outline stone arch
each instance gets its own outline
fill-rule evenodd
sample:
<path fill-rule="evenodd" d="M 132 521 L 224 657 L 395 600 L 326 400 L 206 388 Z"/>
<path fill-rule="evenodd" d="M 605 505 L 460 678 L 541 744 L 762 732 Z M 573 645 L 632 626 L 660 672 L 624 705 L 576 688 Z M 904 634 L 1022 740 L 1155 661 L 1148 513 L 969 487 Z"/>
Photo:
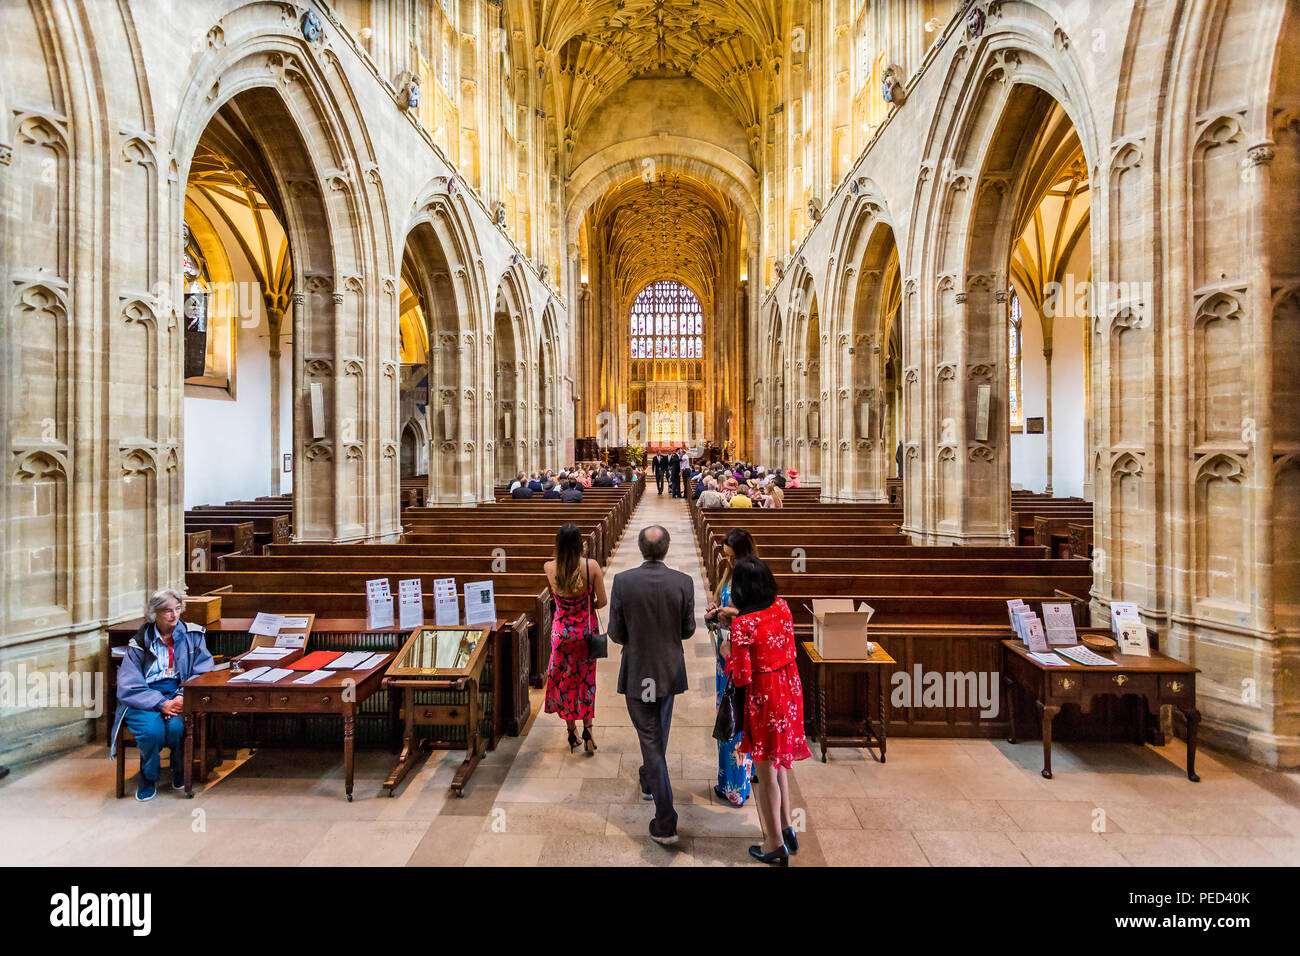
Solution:
<path fill-rule="evenodd" d="M 572 463 L 571 443 L 560 437 L 571 432 L 566 413 L 569 404 L 563 393 L 563 373 L 561 361 L 561 337 L 554 303 L 548 301 L 541 315 L 537 376 L 539 412 L 539 457 L 542 467 L 557 469 Z"/>
<path fill-rule="evenodd" d="M 480 254 L 463 198 L 454 180 L 441 176 L 429 182 L 418 194 L 407 223 L 404 255 L 418 281 L 429 327 L 430 458 L 428 502 L 432 505 L 468 506 L 491 497 L 491 411 L 476 399 L 491 392 L 490 334 L 483 328 L 488 306 Z"/>
<path fill-rule="evenodd" d="M 498 283 L 493 302 L 492 348 L 490 353 L 493 364 L 492 410 L 496 448 L 494 476 L 497 482 L 512 479 L 520 470 L 531 470 L 537 467 L 537 420 L 535 354 L 531 309 L 521 269 L 518 265 L 504 273 Z"/>
<path fill-rule="evenodd" d="M 792 296 L 792 340 L 790 344 L 794 395 L 792 412 L 795 446 L 792 460 L 798 463 L 801 483 L 821 485 L 825 478 L 826 455 L 822 454 L 828 441 L 823 412 L 825 394 L 823 373 L 826 338 L 823 334 L 815 278 L 801 265 L 795 280 L 801 280 Z"/>
<path fill-rule="evenodd" d="M 888 501 L 885 485 L 892 459 L 890 400 L 893 391 L 885 387 L 895 315 L 901 310 L 902 299 L 897 246 L 892 223 L 879 195 L 868 186 L 852 204 L 846 203 L 838 226 L 834 267 L 827 289 L 832 308 L 830 347 L 833 432 L 848 441 L 847 449 L 835 457 L 826 496 L 838 500 Z"/>
<path fill-rule="evenodd" d="M 294 534 L 302 540 L 354 540 L 397 531 L 397 475 L 379 449 L 396 441 L 396 392 L 391 403 L 383 401 L 382 368 L 396 361 L 394 336 L 387 340 L 378 334 L 379 276 L 391 263 L 381 245 L 372 242 L 384 218 L 375 212 L 361 169 L 372 160 L 367 142 L 356 142 L 350 130 L 365 129 L 340 71 L 324 69 L 320 50 L 297 33 L 266 32 L 267 5 L 252 4 L 223 18 L 217 37 L 200 57 L 183 92 L 171 141 L 178 164 L 176 180 L 171 183 L 172 261 L 179 264 L 181 204 L 189 165 L 201 136 L 219 110 L 236 117 L 263 158 L 282 209 L 294 272 L 294 391 L 301 395 L 320 385 L 326 434 L 312 435 L 311 407 L 305 401 L 294 406 Z M 359 374 L 344 374 L 346 360 L 354 360 Z"/>

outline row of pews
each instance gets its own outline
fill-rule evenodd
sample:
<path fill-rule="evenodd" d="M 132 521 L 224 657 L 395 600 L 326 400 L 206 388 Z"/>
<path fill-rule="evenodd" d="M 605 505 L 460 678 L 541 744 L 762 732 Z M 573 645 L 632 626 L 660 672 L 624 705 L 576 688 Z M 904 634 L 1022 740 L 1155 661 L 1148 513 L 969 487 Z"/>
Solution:
<path fill-rule="evenodd" d="M 222 505 L 202 505 L 185 511 L 186 565 L 188 571 L 205 571 L 211 569 L 222 556 L 235 554 L 250 555 L 259 553 L 266 545 L 288 542 L 292 536 L 292 498 L 288 495 L 258 498 L 251 501 L 229 501 Z"/>
<path fill-rule="evenodd" d="M 818 503 L 816 488 L 788 492 L 783 509 L 700 509 L 690 500 L 691 521 L 712 589 L 724 567 L 723 540 L 730 529 L 743 526 L 753 535 L 759 554 L 773 571 L 781 595 L 790 607 L 800 641 L 812 640 L 812 601 L 821 598 L 850 598 L 875 608 L 869 634 L 898 662 L 883 671 L 884 687 L 899 669 L 907 673 L 1000 672 L 1002 640 L 1014 637 L 1008 621 L 1007 600 L 1022 599 L 1041 614 L 1042 601 L 1070 603 L 1077 628 L 1086 626 L 1092 574 L 1088 557 L 1055 558 L 1046 545 L 952 547 L 915 545 L 901 532 L 902 512 L 899 503 Z M 1005 703 L 996 717 L 982 720 L 976 707 L 953 708 L 915 707 L 890 709 L 887 733 L 916 736 L 994 736 L 1008 731 Z M 866 713 L 865 691 L 856 685 L 830 688 L 829 709 L 847 713 Z M 801 647 L 801 668 L 808 664 Z"/>
<path fill-rule="evenodd" d="M 1033 492 L 1013 491 L 1011 497 L 1011 510 L 1018 543 L 1047 548 L 1050 555 L 1060 557 L 1090 558 L 1092 554 L 1093 528 L 1093 504 L 1079 497 L 1058 498 Z"/>
<path fill-rule="evenodd" d="M 613 488 L 589 488 L 581 505 L 537 499 L 518 501 L 501 488 L 494 503 L 468 508 L 406 507 L 402 515 L 404 534 L 393 543 L 361 544 L 267 540 L 255 551 L 217 554 L 209 568 L 187 572 L 187 594 L 221 596 L 221 619 L 208 624 L 208 646 L 215 655 L 229 657 L 248 649 L 248 628 L 257 612 L 316 614 L 310 650 L 398 650 L 407 639 L 410 629 L 366 627 L 366 581 L 386 577 L 395 594 L 399 579 L 421 579 L 427 624 L 435 621 L 434 580 L 454 576 L 460 589 L 466 582 L 493 580 L 497 617 L 480 701 L 483 737 L 492 748 L 502 734 L 519 734 L 530 716 L 529 686 L 542 686 L 549 659 L 552 599 L 543 566 L 553 553 L 555 532 L 568 520 L 581 527 L 590 555 L 605 563 L 630 520 L 645 485 L 640 481 Z M 336 718 L 289 716 L 274 719 L 258 716 L 256 743 L 337 745 Z M 403 726 L 397 695 L 380 692 L 365 701 L 358 716 L 357 743 L 394 746 Z M 216 509 L 195 509 L 245 518 L 256 517 L 247 507 L 284 508 L 285 504 L 233 502 Z M 463 745 L 464 727 L 437 728 L 439 745 Z M 420 691 L 416 704 L 452 704 L 446 691 Z M 114 629 L 113 644 L 124 644 L 141 622 L 136 620 Z M 227 726 L 227 742 L 241 734 L 240 723 Z"/>

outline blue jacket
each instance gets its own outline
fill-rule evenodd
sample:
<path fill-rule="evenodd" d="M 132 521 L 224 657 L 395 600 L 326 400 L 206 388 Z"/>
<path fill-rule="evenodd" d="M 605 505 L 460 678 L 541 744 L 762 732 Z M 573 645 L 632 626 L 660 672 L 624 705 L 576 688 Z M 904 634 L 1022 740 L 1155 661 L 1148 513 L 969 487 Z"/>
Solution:
<path fill-rule="evenodd" d="M 128 708 L 150 711 L 159 711 L 167 696 L 149 687 L 144 677 L 156 657 L 150 648 L 150 637 L 154 624 L 146 622 L 129 641 L 117 674 L 117 705 L 110 737 L 110 758 L 115 757 L 119 730 Z M 212 669 L 214 660 L 206 645 L 202 626 L 178 621 L 174 631 L 175 661 L 178 682 L 182 685 L 189 679 Z"/>

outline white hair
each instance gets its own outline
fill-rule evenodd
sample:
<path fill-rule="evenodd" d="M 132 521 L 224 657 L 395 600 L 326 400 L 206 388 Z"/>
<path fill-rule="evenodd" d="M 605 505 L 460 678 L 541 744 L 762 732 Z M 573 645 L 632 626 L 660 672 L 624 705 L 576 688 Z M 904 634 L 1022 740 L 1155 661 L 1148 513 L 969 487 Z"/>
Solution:
<path fill-rule="evenodd" d="M 177 603 L 179 611 L 183 611 L 185 606 L 184 596 L 174 589 L 166 588 L 154 592 L 148 602 L 145 614 L 147 621 L 154 622 L 158 611 L 162 610 L 173 601 Z"/>

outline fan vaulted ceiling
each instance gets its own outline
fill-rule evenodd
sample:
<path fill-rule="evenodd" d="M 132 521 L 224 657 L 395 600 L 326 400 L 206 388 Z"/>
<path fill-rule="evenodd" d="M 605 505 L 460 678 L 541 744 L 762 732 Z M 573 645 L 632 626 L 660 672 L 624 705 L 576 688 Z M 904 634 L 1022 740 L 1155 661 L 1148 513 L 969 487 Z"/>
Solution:
<path fill-rule="evenodd" d="M 612 268 L 617 298 L 628 302 L 652 280 L 672 277 L 690 286 L 703 300 L 711 297 L 721 262 L 721 240 L 735 209 L 710 188 L 684 177 L 673 175 L 650 181 L 635 180 L 610 189 L 590 210 L 590 220 Z"/>
<path fill-rule="evenodd" d="M 540 46 L 536 53 L 539 66 L 548 67 L 547 59 L 554 54 L 559 74 L 549 76 L 566 143 L 571 142 L 604 98 L 635 77 L 666 76 L 695 77 L 724 99 L 743 127 L 756 136 L 766 79 L 780 70 L 779 0 L 544 0 L 539 4 Z"/>

